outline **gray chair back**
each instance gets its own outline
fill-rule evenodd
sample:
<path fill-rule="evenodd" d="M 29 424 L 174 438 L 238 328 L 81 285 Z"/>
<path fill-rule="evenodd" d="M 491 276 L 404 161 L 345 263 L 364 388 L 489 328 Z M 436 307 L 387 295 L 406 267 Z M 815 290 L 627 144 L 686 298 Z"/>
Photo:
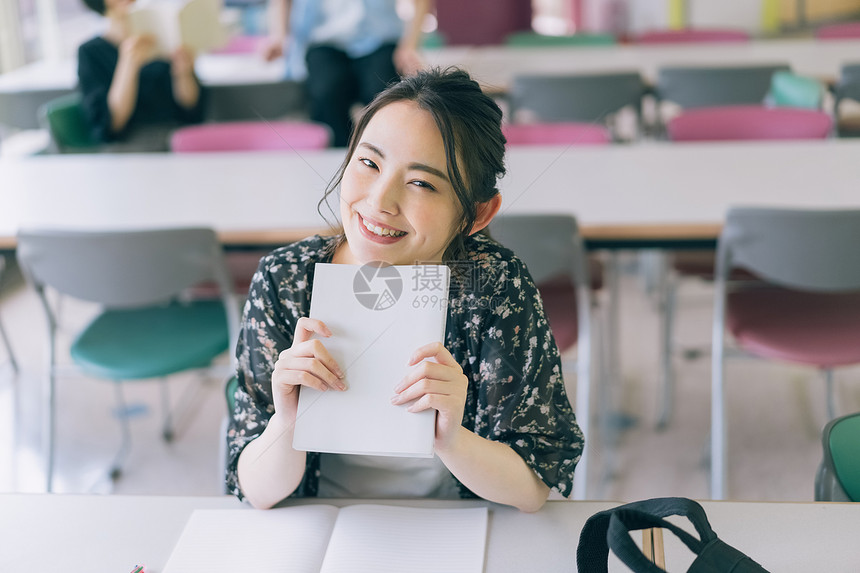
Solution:
<path fill-rule="evenodd" d="M 490 235 L 501 244 L 510 249 L 525 263 L 536 284 L 562 275 L 570 277 L 574 285 L 587 287 L 590 283 L 588 273 L 588 265 L 582 239 L 579 233 L 577 222 L 574 217 L 565 215 L 500 215 L 495 217 L 489 226 Z"/>
<path fill-rule="evenodd" d="M 489 226 L 490 233 L 494 239 L 514 252 L 526 265 L 536 284 L 564 275 L 570 278 L 576 290 L 576 300 L 570 303 L 575 305 L 578 331 L 576 368 L 577 376 L 575 411 L 578 423 L 587 443 L 590 438 L 590 393 L 595 378 L 591 366 L 592 343 L 591 314 L 591 286 L 587 257 L 576 219 L 569 215 L 537 214 L 533 215 L 500 215 L 495 217 Z M 574 484 L 574 499 L 586 499 L 587 481 L 589 452 L 592 446 L 587 445 L 577 468 L 578 474 Z"/>
<path fill-rule="evenodd" d="M 724 278 L 732 267 L 746 268 L 768 281 L 787 288 L 821 292 L 860 291 L 860 210 L 804 210 L 775 208 L 737 207 L 730 209 L 719 241 L 717 275 Z"/>
<path fill-rule="evenodd" d="M 547 122 L 572 121 L 589 122 L 603 122 L 606 117 L 630 105 L 641 115 L 641 101 L 646 88 L 638 71 L 623 73 L 576 75 L 521 75 L 514 77 L 509 96 L 510 112 L 512 119 L 522 110 L 528 110 L 534 113 L 540 121 Z"/>
<path fill-rule="evenodd" d="M 787 64 L 736 67 L 702 67 L 668 66 L 659 69 L 656 90 L 657 99 L 674 102 L 684 108 L 730 105 L 757 104 L 762 103 L 770 88 L 772 74 L 777 71 L 791 71 Z"/>
<path fill-rule="evenodd" d="M 221 246 L 213 230 L 205 228 L 174 228 L 168 229 L 129 231 L 94 231 L 22 229 L 17 236 L 17 256 L 24 273 L 40 292 L 46 285 L 65 295 L 115 308 L 141 307 L 167 301 L 185 289 L 202 281 L 213 280 L 218 283 L 230 323 L 231 341 L 238 332 L 238 309 L 233 299 L 231 282 L 225 265 Z"/>

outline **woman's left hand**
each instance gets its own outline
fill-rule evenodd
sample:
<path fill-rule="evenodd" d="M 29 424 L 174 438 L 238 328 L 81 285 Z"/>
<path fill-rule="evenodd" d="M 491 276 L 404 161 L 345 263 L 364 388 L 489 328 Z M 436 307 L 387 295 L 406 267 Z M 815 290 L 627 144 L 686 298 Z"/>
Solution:
<path fill-rule="evenodd" d="M 436 447 L 441 450 L 450 445 L 461 427 L 467 393 L 468 381 L 460 366 L 442 343 L 432 343 L 421 347 L 413 353 L 408 365 L 412 367 L 409 372 L 395 388 L 396 395 L 392 399 L 392 404 L 399 405 L 414 401 L 407 409 L 411 412 L 417 412 L 429 409 L 436 409 Z"/>
<path fill-rule="evenodd" d="M 191 49 L 183 45 L 177 48 L 171 55 L 171 72 L 174 77 L 188 77 L 193 75 L 194 69 L 194 55 Z"/>

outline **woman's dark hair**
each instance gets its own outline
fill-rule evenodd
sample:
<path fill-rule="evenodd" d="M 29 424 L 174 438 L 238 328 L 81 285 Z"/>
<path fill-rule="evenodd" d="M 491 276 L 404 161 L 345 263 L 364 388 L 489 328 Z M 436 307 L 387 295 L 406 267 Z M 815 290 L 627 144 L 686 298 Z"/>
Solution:
<path fill-rule="evenodd" d="M 432 115 L 444 141 L 449 179 L 461 206 L 461 214 L 457 232 L 443 255 L 443 261 L 457 261 L 465 255 L 464 239 L 477 218 L 477 204 L 488 201 L 498 194 L 497 179 L 505 174 L 504 159 L 506 141 L 501 130 L 502 111 L 492 98 L 483 93 L 479 85 L 464 71 L 457 68 L 429 69 L 390 85 L 365 108 L 352 133 L 345 160 L 332 180 L 319 204 L 319 210 L 338 186 L 366 127 L 375 114 L 385 106 L 400 101 L 412 101 Z"/>
<path fill-rule="evenodd" d="M 84 4 L 89 8 L 94 11 L 102 15 L 104 15 L 106 11 L 106 6 L 104 0 L 83 0 Z"/>

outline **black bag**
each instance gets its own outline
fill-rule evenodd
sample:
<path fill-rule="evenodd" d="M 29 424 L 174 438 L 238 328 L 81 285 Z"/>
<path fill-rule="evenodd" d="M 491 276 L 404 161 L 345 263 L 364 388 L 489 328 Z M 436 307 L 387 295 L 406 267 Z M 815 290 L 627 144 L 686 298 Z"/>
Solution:
<path fill-rule="evenodd" d="M 630 535 L 630 531 L 659 527 L 671 531 L 697 556 L 689 568 L 687 573 L 768 573 L 760 565 L 741 552 L 720 540 L 712 529 L 700 504 L 687 498 L 657 498 L 631 503 L 597 513 L 588 519 L 581 533 L 577 550 L 577 568 L 580 573 L 604 573 L 608 571 L 608 555 L 610 550 L 635 573 L 666 573 L 663 569 L 651 562 L 638 547 Z M 663 519 L 671 515 L 686 516 L 694 526 L 699 535 L 699 539 Z"/>

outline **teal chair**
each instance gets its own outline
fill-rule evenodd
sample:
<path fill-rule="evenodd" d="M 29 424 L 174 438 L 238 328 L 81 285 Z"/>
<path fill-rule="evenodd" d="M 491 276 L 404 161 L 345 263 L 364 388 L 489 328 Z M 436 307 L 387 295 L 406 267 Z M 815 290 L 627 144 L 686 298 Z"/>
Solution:
<path fill-rule="evenodd" d="M 813 78 L 801 76 L 785 70 L 776 72 L 772 75 L 770 89 L 765 98 L 765 102 L 771 105 L 782 107 L 796 107 L 810 109 L 821 109 L 825 87 L 821 82 Z"/>
<path fill-rule="evenodd" d="M 93 138 L 89 125 L 81 106 L 81 94 L 73 93 L 52 100 L 42 105 L 39 109 L 40 124 L 49 132 L 52 142 L 53 151 L 61 153 L 76 152 L 93 152 L 101 144 Z"/>
<path fill-rule="evenodd" d="M 853 413 L 830 421 L 822 431 L 823 459 L 816 476 L 815 485 L 815 501 L 860 501 L 860 413 Z"/>
<path fill-rule="evenodd" d="M 583 34 L 561 35 L 546 35 L 533 32 L 516 32 L 507 36 L 505 40 L 505 44 L 510 47 L 581 47 L 604 46 L 613 45 L 617 43 L 616 36 L 609 34 Z"/>
<path fill-rule="evenodd" d="M 17 254 L 24 275 L 36 290 L 45 312 L 49 329 L 49 370 L 45 385 L 45 409 L 43 437 L 45 441 L 47 491 L 53 488 L 55 424 L 55 356 L 56 320 L 45 294 L 48 287 L 64 295 L 100 304 L 103 310 L 73 340 L 70 350 L 72 360 L 86 375 L 113 380 L 123 440 L 110 470 L 110 478 L 117 479 L 130 446 L 130 432 L 123 395 L 123 382 L 160 377 L 164 414 L 163 437 L 168 442 L 173 436 L 166 377 L 178 372 L 209 367 L 214 358 L 232 346 L 237 337 L 239 317 L 221 247 L 213 230 L 202 228 L 176 228 L 156 230 L 101 232 L 44 230 L 21 230 L 17 240 Z M 220 300 L 188 300 L 182 293 L 202 281 L 215 281 L 220 288 Z"/>

